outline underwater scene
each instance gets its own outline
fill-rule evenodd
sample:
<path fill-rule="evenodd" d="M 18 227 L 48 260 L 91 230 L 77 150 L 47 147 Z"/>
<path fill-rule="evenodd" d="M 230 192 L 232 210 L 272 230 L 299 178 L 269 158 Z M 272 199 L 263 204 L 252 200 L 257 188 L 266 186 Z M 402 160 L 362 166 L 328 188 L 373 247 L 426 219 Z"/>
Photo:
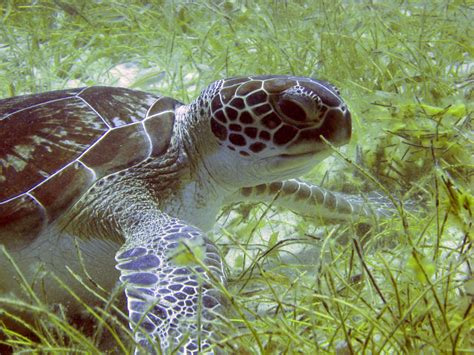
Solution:
<path fill-rule="evenodd" d="M 474 96 L 474 4 L 469 1 L 332 1 L 90 0 L 1 0 L 0 13 L 0 354 L 149 354 L 433 354 L 474 352 L 473 330 Z"/>

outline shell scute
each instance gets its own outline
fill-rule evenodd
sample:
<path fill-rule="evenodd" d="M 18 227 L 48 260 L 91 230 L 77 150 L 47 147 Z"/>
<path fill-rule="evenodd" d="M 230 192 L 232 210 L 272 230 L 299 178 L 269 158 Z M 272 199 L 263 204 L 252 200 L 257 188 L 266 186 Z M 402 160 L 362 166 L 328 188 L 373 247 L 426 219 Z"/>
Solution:
<path fill-rule="evenodd" d="M 169 97 L 161 97 L 153 103 L 150 107 L 147 116 L 148 117 L 159 115 L 162 115 L 170 112 L 174 113 L 176 107 L 183 105 L 183 103 L 179 102 L 179 101 Z"/>
<path fill-rule="evenodd" d="M 102 177 L 125 169 L 144 161 L 152 155 L 157 156 L 165 151 L 171 139 L 174 119 L 174 110 L 178 101 L 169 98 L 161 101 L 160 106 L 156 106 L 153 117 L 149 116 L 150 108 L 160 97 L 148 93 L 120 88 L 97 87 L 93 88 L 68 90 L 11 98 L 0 101 L 0 243 L 12 248 L 22 248 L 29 245 L 54 221 L 72 206 Z"/>
<path fill-rule="evenodd" d="M 0 202 L 7 200 L 28 190 L 40 183 L 61 169 L 67 164 L 75 159 L 88 147 L 100 138 L 108 129 L 107 125 L 80 99 L 73 97 L 35 105 L 30 108 L 26 108 L 12 113 L 1 121 L 0 140 L 1 144 L 0 155 Z M 4 108 L 3 101 L 0 107 Z"/>
<path fill-rule="evenodd" d="M 102 177 L 107 175 L 127 168 L 137 164 L 143 161 L 151 155 L 151 143 L 143 126 L 140 122 L 130 125 L 111 130 L 104 135 L 96 144 L 80 158 L 83 163 L 96 172 L 98 178 Z"/>
<path fill-rule="evenodd" d="M 151 140 L 152 146 L 152 150 L 151 155 L 155 157 L 159 156 L 165 152 L 169 145 L 173 131 L 174 122 L 175 114 L 171 112 L 165 112 L 157 117 L 155 116 L 149 119 L 145 120 L 144 125 L 148 133 Z"/>
<path fill-rule="evenodd" d="M 37 199 L 46 210 L 48 218 L 48 224 L 57 219 L 66 209 L 77 201 L 89 188 L 95 181 L 95 174 L 89 169 L 79 162 L 74 162 L 61 170 L 53 176 L 32 190 L 31 194 Z"/>
<path fill-rule="evenodd" d="M 47 218 L 46 213 L 43 207 L 29 195 L 24 195 L 12 200 L 0 204 L 0 244 L 4 244 L 6 248 L 16 250 L 21 249 L 30 244 L 39 234 L 44 228 L 47 222 Z"/>
<path fill-rule="evenodd" d="M 79 96 L 83 99 L 107 122 L 110 127 L 117 127 L 141 121 L 145 118 L 149 107 L 157 100 L 157 96 L 143 92 L 137 91 L 133 91 L 128 89 L 115 87 L 102 87 L 98 86 L 85 89 Z"/>
<path fill-rule="evenodd" d="M 12 113 L 19 111 L 19 108 L 30 108 L 34 106 L 43 104 L 50 101 L 63 99 L 74 96 L 80 93 L 84 88 L 75 88 L 77 89 L 60 90 L 43 93 L 39 95 L 25 95 L 12 97 L 1 101 L 1 105 L 0 120 L 2 120 Z"/>

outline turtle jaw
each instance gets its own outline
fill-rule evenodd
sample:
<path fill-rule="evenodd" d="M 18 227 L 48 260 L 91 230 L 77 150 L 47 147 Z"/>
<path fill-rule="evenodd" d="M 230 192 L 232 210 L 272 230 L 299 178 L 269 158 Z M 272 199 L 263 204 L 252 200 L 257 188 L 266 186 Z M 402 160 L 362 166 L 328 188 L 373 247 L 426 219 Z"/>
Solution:
<path fill-rule="evenodd" d="M 317 164 L 329 156 L 332 150 L 328 145 L 326 141 L 335 147 L 340 147 L 346 144 L 350 141 L 352 128 L 351 115 L 348 109 L 344 111 L 338 111 L 334 114 L 324 123 L 322 127 L 304 130 L 300 132 L 296 140 L 287 147 L 284 152 L 265 158 L 268 169 L 274 172 L 280 172 L 284 174 L 288 171 L 294 174 L 290 177 L 295 177 L 303 173 L 308 171 Z"/>
<path fill-rule="evenodd" d="M 278 180 L 298 177 L 308 172 L 316 165 L 331 155 L 331 150 L 326 146 L 316 150 L 315 149 L 297 152 L 280 154 L 275 156 L 262 159 L 262 164 L 269 173 L 272 181 Z"/>

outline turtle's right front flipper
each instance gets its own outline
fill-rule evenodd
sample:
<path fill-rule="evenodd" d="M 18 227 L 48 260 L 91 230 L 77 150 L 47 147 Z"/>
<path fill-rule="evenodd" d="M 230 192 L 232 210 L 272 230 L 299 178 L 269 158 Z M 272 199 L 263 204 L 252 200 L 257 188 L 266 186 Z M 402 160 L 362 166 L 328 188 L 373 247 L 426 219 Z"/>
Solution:
<path fill-rule="evenodd" d="M 135 340 L 149 353 L 154 353 L 154 349 L 169 350 L 179 348 L 178 352 L 190 354 L 205 352 L 213 336 L 211 323 L 221 305 L 220 298 L 217 289 L 210 286 L 212 282 L 223 280 L 223 270 L 220 256 L 217 249 L 200 230 L 164 214 L 160 214 L 155 218 L 151 218 L 144 222 L 131 226 L 127 240 L 116 256 L 117 267 L 121 272 L 120 279 L 125 285 L 130 323 L 135 335 Z M 180 260 L 187 251 L 201 259 L 207 270 L 192 262 Z"/>

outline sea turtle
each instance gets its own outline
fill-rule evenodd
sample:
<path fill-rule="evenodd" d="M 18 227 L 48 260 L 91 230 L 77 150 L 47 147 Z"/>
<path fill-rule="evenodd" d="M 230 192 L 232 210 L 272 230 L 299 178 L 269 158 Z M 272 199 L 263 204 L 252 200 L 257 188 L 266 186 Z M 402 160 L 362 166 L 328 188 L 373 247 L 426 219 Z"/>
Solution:
<path fill-rule="evenodd" d="M 74 281 L 66 267 L 80 274 L 84 264 L 94 281 L 111 290 L 119 279 L 124 284 L 130 325 L 135 331 L 136 341 L 150 351 L 155 343 L 167 350 L 181 343 L 179 351 L 193 353 L 207 349 L 212 339 L 212 319 L 221 307 L 219 293 L 211 286 L 210 278 L 225 282 L 219 250 L 205 234 L 213 225 L 220 206 L 232 201 L 249 200 L 269 201 L 306 214 L 346 220 L 353 214 L 370 214 L 366 207 L 307 183 L 293 179 L 308 171 L 331 152 L 322 137 L 336 147 L 346 144 L 351 137 L 351 114 L 336 88 L 327 82 L 299 76 L 267 75 L 228 78 L 211 83 L 189 106 L 168 97 L 118 87 L 94 87 L 64 90 L 10 98 L 0 101 L 0 240 L 40 297 L 50 302 L 67 303 L 70 295 L 48 276 L 51 271 L 70 285 L 74 292 L 87 301 L 90 294 Z M 15 273 L 4 255 L 0 255 L 0 293 L 22 294 Z M 200 251 L 207 270 L 194 264 L 178 265 L 173 255 L 182 245 L 194 252 Z"/>

